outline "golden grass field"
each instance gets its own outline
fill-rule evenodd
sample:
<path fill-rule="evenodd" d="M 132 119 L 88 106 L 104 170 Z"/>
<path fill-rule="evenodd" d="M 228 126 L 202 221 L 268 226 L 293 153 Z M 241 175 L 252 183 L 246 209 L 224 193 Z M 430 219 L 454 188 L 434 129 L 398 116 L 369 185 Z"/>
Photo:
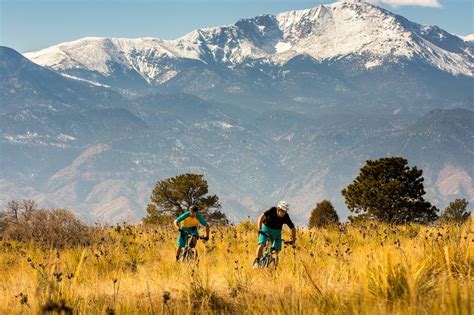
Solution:
<path fill-rule="evenodd" d="M 62 313 L 87 314 L 210 314 L 470 314 L 474 312 L 473 268 L 474 226 L 472 220 L 463 226 L 425 227 L 416 225 L 394 226 L 370 223 L 365 226 L 344 226 L 317 230 L 299 229 L 296 252 L 290 247 L 282 250 L 278 270 L 251 269 L 257 240 L 257 228 L 248 221 L 232 227 L 211 229 L 212 239 L 206 244 L 199 242 L 199 264 L 176 263 L 174 255 L 177 232 L 169 227 L 126 226 L 121 228 L 105 228 L 98 232 L 98 241 L 88 247 L 61 250 L 43 249 L 33 243 L 0 241 L 0 314 L 28 314 L 62 309 Z M 285 229 L 284 236 L 289 237 L 289 231 Z"/>

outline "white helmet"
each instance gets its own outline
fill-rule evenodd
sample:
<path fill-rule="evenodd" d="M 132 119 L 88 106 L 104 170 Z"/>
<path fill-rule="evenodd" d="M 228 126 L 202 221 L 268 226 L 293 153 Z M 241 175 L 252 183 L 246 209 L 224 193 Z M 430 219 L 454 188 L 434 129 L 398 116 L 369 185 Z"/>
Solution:
<path fill-rule="evenodd" d="M 286 212 L 290 211 L 289 210 L 289 205 L 286 201 L 282 200 L 283 201 L 279 201 L 278 205 L 277 203 L 277 208 L 284 210 Z"/>

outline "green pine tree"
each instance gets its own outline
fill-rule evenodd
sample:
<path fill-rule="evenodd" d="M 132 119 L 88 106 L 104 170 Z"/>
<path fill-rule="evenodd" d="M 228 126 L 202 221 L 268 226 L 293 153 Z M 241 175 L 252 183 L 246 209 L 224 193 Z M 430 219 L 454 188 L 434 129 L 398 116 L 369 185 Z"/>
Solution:
<path fill-rule="evenodd" d="M 327 200 L 323 200 L 315 206 L 315 207 L 311 212 L 308 225 L 309 228 L 318 227 L 322 227 L 330 225 L 339 223 L 339 218 L 331 202 Z"/>
<path fill-rule="evenodd" d="M 410 222 L 428 223 L 436 220 L 438 210 L 428 202 L 424 200 L 425 193 L 423 183 L 422 170 L 417 169 L 416 167 L 410 168 L 407 160 L 401 157 L 389 157 L 373 161 L 369 160 L 361 169 L 359 174 L 352 184 L 342 190 L 342 194 L 345 198 L 345 202 L 351 212 L 362 216 L 366 219 L 376 219 L 383 222 L 399 224 Z"/>
<path fill-rule="evenodd" d="M 190 173 L 184 174 L 158 181 L 151 194 L 151 200 L 146 209 L 147 215 L 143 220 L 144 223 L 166 223 L 171 222 L 176 217 L 185 212 L 192 205 L 198 206 L 202 214 L 207 218 L 213 219 L 215 217 L 222 221 L 225 214 L 217 210 L 221 207 L 218 195 L 208 195 L 208 184 L 203 175 Z"/>
<path fill-rule="evenodd" d="M 467 211 L 467 207 L 469 203 L 466 199 L 456 199 L 450 203 L 441 216 L 440 215 L 439 221 L 443 223 L 452 223 L 461 224 L 468 220 L 470 216 L 470 212 Z"/>

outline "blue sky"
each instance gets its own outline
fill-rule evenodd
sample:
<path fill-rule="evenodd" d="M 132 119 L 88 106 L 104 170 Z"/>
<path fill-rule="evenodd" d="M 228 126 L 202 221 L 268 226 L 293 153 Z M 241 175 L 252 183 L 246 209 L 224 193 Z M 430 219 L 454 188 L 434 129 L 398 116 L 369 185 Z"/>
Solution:
<path fill-rule="evenodd" d="M 22 52 L 37 50 L 63 42 L 77 39 L 88 36 L 137 38 L 138 37 L 155 37 L 163 39 L 175 39 L 195 29 L 234 23 L 240 18 L 249 18 L 266 13 L 277 13 L 295 9 L 303 9 L 334 1 L 280 0 L 166 0 L 123 0 L 119 1 L 107 0 L 47 0 L 0 0 L 0 45 L 10 47 Z M 472 0 L 372 0 L 390 11 L 422 24 L 437 25 L 451 33 L 462 35 L 474 33 L 474 5 Z"/>

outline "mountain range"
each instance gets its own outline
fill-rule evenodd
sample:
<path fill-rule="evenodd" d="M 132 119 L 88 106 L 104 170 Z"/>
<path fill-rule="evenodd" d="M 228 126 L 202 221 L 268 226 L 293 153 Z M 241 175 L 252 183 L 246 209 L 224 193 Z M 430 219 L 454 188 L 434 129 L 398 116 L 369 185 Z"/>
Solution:
<path fill-rule="evenodd" d="M 235 221 L 257 214 L 283 197 L 291 203 L 297 223 L 305 223 L 312 207 L 324 198 L 332 200 L 343 219 L 347 214 L 340 191 L 352 181 L 366 160 L 399 154 L 423 170 L 428 199 L 441 208 L 456 197 L 474 201 L 474 66 L 474 50 L 471 39 L 453 35 L 435 26 L 423 26 L 370 4 L 359 2 L 338 2 L 309 9 L 240 20 L 233 25 L 197 30 L 176 40 L 99 38 L 86 38 L 22 55 L 7 47 L 0 48 L 0 153 L 0 200 L 7 201 L 13 198 L 34 198 L 43 206 L 72 208 L 89 221 L 116 222 L 141 218 L 155 181 L 189 171 L 202 173 L 209 182 L 211 191 L 221 196 L 224 211 Z"/>

